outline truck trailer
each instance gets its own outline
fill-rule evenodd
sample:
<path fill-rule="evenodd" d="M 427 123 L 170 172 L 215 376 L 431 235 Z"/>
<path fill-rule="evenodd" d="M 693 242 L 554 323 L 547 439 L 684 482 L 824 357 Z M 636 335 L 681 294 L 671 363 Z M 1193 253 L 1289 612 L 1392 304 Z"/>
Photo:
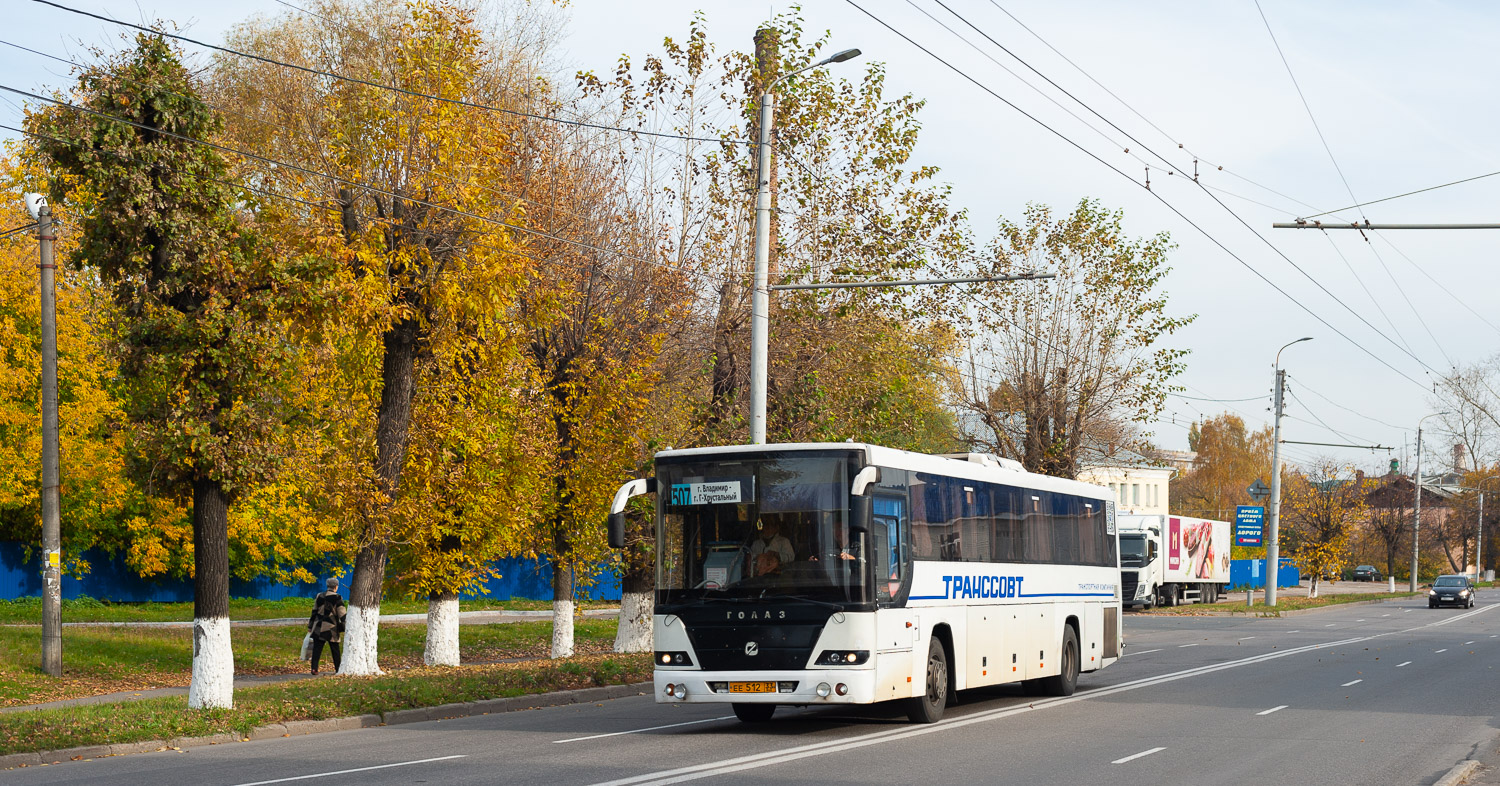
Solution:
<path fill-rule="evenodd" d="M 1230 579 L 1230 526 L 1228 522 L 1173 515 L 1119 515 L 1119 524 L 1122 596 L 1124 605 L 1149 609 L 1157 605 L 1168 606 L 1194 602 L 1212 603 L 1228 588 Z"/>

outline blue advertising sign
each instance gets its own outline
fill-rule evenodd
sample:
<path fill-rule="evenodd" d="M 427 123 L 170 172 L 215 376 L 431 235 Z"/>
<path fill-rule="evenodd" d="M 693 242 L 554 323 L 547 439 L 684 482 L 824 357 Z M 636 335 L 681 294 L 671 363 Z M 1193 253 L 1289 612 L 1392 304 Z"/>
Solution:
<path fill-rule="evenodd" d="M 1258 547 L 1262 545 L 1262 533 L 1265 508 L 1261 506 L 1237 506 L 1235 521 L 1235 545 Z"/>

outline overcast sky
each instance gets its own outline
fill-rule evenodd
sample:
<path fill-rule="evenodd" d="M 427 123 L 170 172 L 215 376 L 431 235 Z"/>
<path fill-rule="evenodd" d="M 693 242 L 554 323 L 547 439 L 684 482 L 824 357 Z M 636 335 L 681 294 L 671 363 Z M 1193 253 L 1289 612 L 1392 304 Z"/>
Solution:
<path fill-rule="evenodd" d="M 1293 391 L 1283 436 L 1294 441 L 1391 445 L 1409 456 L 1418 418 L 1429 412 L 1430 383 L 1452 366 L 1479 362 L 1500 350 L 1500 301 L 1493 265 L 1500 231 L 1387 231 L 1365 236 L 1352 231 L 1272 230 L 1272 223 L 1500 170 L 1500 157 L 1483 145 L 1497 125 L 1491 89 L 1500 79 L 1493 43 L 1500 38 L 1500 5 L 1426 2 L 1259 3 L 1339 169 L 1331 161 L 1253 0 L 1215 3 L 943 0 L 949 7 L 1086 104 L 1075 104 L 932 0 L 856 0 L 857 4 L 1037 119 L 1029 119 L 843 0 L 811 0 L 803 8 L 809 33 L 831 31 L 833 49 L 860 47 L 863 59 L 834 67 L 854 78 L 863 60 L 886 63 L 889 95 L 909 92 L 928 101 L 915 163 L 936 165 L 983 238 L 1001 215 L 1019 220 L 1027 202 L 1048 203 L 1061 213 L 1088 196 L 1125 211 L 1125 229 L 1137 237 L 1167 230 L 1178 244 L 1166 286 L 1172 313 L 1198 313 L 1198 320 L 1171 340 L 1189 351 L 1186 395 L 1232 403 L 1174 398 L 1155 430 L 1160 446 L 1186 450 L 1186 423 L 1230 409 L 1256 427 L 1269 422 L 1273 356 L 1289 340 L 1313 336 L 1281 356 Z M 694 10 L 703 10 L 717 49 L 750 48 L 755 27 L 786 3 L 572 0 L 559 71 L 610 70 L 619 55 L 658 52 L 663 36 L 683 37 Z M 0 40 L 64 56 L 88 46 L 119 47 L 118 29 L 25 0 L 5 0 L 7 19 Z M 275 0 L 237 2 L 59 0 L 65 4 L 127 20 L 170 19 L 204 40 L 218 41 L 230 24 L 256 12 L 286 12 Z M 1500 221 L 1500 176 L 1362 208 L 1375 223 Z M 0 84 L 29 90 L 68 85 L 66 66 L 0 44 Z M 1287 445 L 1294 461 L 1327 455 L 1370 468 L 1385 466 L 1387 453 Z M 1448 439 L 1427 429 L 1428 461 L 1448 460 Z M 1166 170 L 1191 173 L 1196 154 L 1203 188 Z M 0 102 L 0 122 L 15 126 L 20 112 Z M 981 48 L 976 50 L 923 14 L 923 10 Z M 1149 163 L 1151 194 L 1141 187 Z"/>

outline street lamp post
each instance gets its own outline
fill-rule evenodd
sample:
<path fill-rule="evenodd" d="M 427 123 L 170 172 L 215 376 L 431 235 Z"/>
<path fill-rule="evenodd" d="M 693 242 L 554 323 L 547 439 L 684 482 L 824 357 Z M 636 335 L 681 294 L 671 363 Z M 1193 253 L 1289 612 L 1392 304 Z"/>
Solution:
<path fill-rule="evenodd" d="M 1413 549 L 1409 590 L 1414 593 L 1418 590 L 1419 537 L 1421 507 L 1421 491 L 1422 487 L 1421 472 L 1422 448 L 1422 422 L 1428 418 L 1439 415 L 1450 414 L 1446 411 L 1427 414 L 1419 419 L 1416 443 L 1416 457 L 1414 471 L 1414 513 L 1412 529 L 1413 533 Z"/>
<path fill-rule="evenodd" d="M 761 97 L 758 147 L 754 285 L 752 296 L 752 315 L 751 402 L 750 427 L 752 444 L 766 444 L 766 422 L 768 359 L 769 300 L 768 264 L 769 258 L 771 207 L 770 178 L 771 152 L 771 131 L 774 120 L 774 87 L 791 76 L 825 65 L 844 62 L 858 56 L 860 49 L 846 49 L 822 60 L 776 78 L 766 86 Z"/>
<path fill-rule="evenodd" d="M 1272 481 L 1267 540 L 1266 579 L 1266 605 L 1273 607 L 1277 604 L 1279 556 L 1279 518 L 1281 483 L 1280 432 L 1282 415 L 1285 371 L 1279 368 L 1279 355 L 1288 347 L 1301 342 L 1310 341 L 1313 337 L 1303 337 L 1282 346 L 1278 351 L 1274 362 L 1275 376 Z"/>

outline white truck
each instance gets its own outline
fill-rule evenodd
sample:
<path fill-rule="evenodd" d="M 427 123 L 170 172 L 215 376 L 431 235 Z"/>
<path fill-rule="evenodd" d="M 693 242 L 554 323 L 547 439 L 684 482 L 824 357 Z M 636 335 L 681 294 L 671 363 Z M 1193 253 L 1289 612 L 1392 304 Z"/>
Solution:
<path fill-rule="evenodd" d="M 1228 588 L 1230 572 L 1230 524 L 1226 522 L 1172 515 L 1126 515 L 1119 515 L 1119 532 L 1122 596 L 1124 605 L 1146 608 L 1196 602 L 1212 603 Z"/>

